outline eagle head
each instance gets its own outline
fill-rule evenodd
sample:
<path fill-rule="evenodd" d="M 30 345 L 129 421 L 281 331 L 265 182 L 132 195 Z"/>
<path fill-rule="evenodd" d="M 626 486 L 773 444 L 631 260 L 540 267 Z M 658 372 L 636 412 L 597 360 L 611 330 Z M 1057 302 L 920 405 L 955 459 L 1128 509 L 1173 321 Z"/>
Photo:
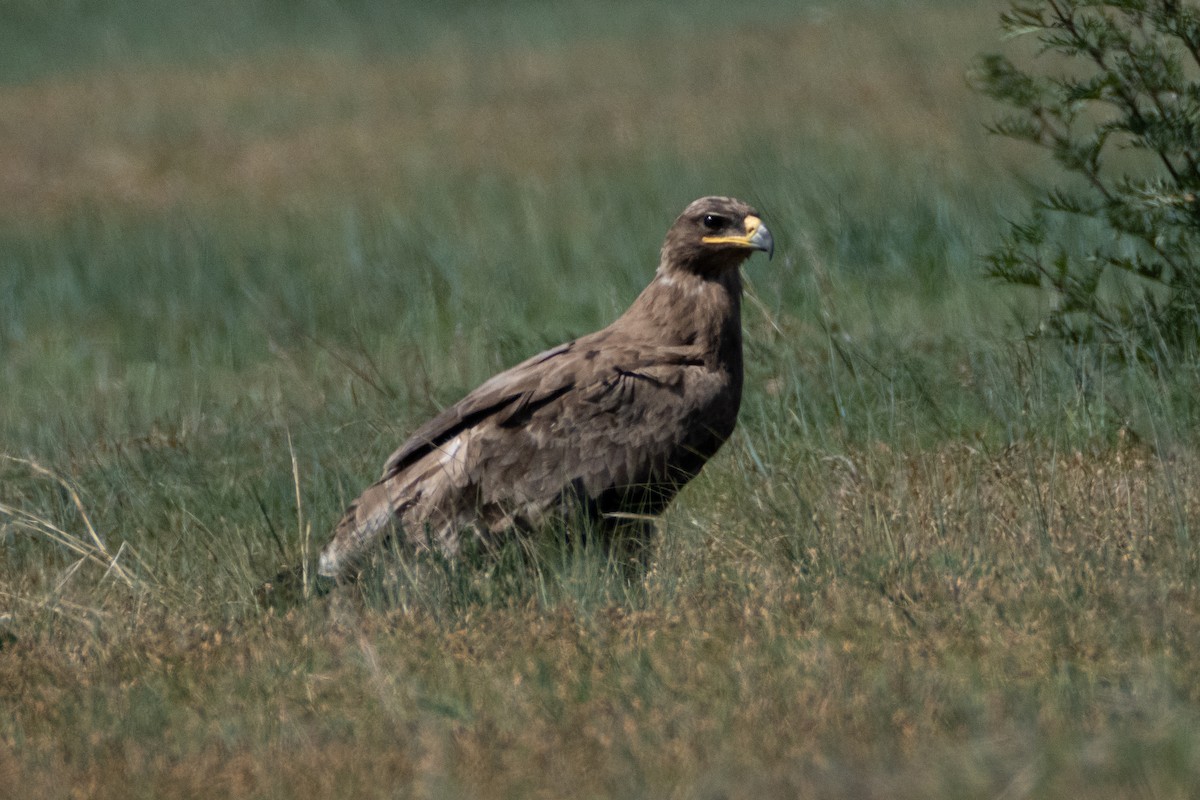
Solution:
<path fill-rule="evenodd" d="M 693 201 L 676 220 L 668 232 L 663 246 L 660 270 L 667 271 L 682 270 L 702 275 L 715 276 L 737 267 L 756 250 L 767 252 L 769 259 L 773 253 L 773 237 L 753 208 L 745 202 L 733 198 L 710 196 Z"/>

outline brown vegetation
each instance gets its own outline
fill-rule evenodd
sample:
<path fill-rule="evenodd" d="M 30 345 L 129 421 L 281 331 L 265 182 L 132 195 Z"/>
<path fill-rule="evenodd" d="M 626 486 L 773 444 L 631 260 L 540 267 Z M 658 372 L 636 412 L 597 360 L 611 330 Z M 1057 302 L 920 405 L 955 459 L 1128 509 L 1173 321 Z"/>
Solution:
<path fill-rule="evenodd" d="M 648 39 L 592 41 L 480 55 L 452 39 L 411 58 L 366 62 L 313 51 L 284 52 L 202 69 L 125 67 L 0 88 L 0 218 L 61 214 L 83 206 L 160 210 L 180 205 L 227 203 L 233 198 L 288 206 L 320 195 L 371 192 L 400 204 L 413 201 L 422 182 L 451 167 L 530 177 L 665 149 L 690 158 L 748 141 L 789 146 L 834 138 L 946 159 L 974 158 L 980 127 L 962 108 L 973 104 L 959 56 L 990 35 L 990 20 L 973 9 L 943 11 L 937 22 L 946 52 L 924 50 L 919 23 L 888 14 L 889 29 L 866 13 L 858 21 L 820 17 L 771 29 L 742 29 L 732 36 L 699 32 L 665 50 Z"/>
<path fill-rule="evenodd" d="M 347 598 L 225 628 L 155 604 L 109 608 L 125 617 L 94 627 L 89 617 L 36 626 L 0 651 L 0 687 L 25 737 L 0 777 L 8 790 L 54 797 L 67 784 L 93 797 L 120 797 L 129 778 L 155 795 L 319 797 L 351 788 L 362 796 L 387 796 L 401 783 L 418 795 L 563 796 L 586 774 L 601 794 L 762 796 L 760 792 L 919 797 L 957 785 L 975 792 L 1001 790 L 1010 781 L 1069 786 L 1081 776 L 1052 769 L 1055 758 L 1117 777 L 1131 727 L 1155 760 L 1191 720 L 1174 707 L 1167 686 L 1196 685 L 1183 675 L 1159 674 L 1200 657 L 1196 559 L 1186 531 L 1200 518 L 1199 465 L 1190 457 L 1163 461 L 1134 445 L 1103 454 L 1046 454 L 1021 446 L 991 457 L 963 446 L 924 455 L 899 455 L 882 446 L 802 475 L 820 548 L 790 553 L 777 515 L 737 514 L 739 496 L 719 492 L 728 509 L 671 543 L 645 585 L 652 600 L 645 608 L 519 602 L 443 612 L 413 606 L 379 614 Z M 1064 669 L 1087 696 L 1059 695 Z M 768 502 L 789 484 L 783 477 L 759 489 Z M 1007 775 L 996 761 L 1028 763 L 1029 774 Z M 882 584 L 868 578 L 881 557 L 892 564 Z M 74 629 L 70 648 L 56 629 Z"/>

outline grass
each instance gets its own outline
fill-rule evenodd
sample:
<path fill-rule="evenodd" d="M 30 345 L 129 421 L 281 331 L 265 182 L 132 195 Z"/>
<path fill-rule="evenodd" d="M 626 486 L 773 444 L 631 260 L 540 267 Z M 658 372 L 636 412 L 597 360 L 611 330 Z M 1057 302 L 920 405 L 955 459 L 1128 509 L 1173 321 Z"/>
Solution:
<path fill-rule="evenodd" d="M 302 4 L 284 22 L 270 5 L 211 3 L 149 17 L 138 3 L 90 3 L 85 26 L 69 4 L 5 7 L 0 62 L 0 752 L 0 793 L 34 797 L 594 796 L 599 797 L 1192 797 L 1200 785 L 1199 665 L 1197 371 L 1192 358 L 1116 364 L 1097 352 L 1021 342 L 1012 320 L 1037 314 L 1039 299 L 981 279 L 979 258 L 1020 203 L 1018 175 L 1043 168 L 981 133 L 990 110 L 965 87 L 971 56 L 995 45 L 994 3 L 763 5 L 731 17 L 663 5 L 592 4 L 578 15 L 528 2 L 507 8 Z M 408 430 L 500 368 L 612 319 L 648 280 L 664 230 L 687 201 L 712 191 L 740 195 L 760 206 L 780 245 L 775 261 L 747 265 L 747 392 L 737 435 L 666 514 L 647 574 L 630 582 L 598 551 L 559 540 L 515 544 L 461 568 L 401 555 L 355 589 L 284 612 L 257 607 L 252 591 L 269 574 L 319 547 L 339 513 Z"/>

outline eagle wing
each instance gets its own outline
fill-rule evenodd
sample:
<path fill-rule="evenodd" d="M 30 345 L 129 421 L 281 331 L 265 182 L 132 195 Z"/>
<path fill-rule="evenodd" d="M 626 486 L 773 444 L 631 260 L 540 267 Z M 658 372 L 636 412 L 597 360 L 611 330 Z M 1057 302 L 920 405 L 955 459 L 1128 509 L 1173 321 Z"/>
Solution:
<path fill-rule="evenodd" d="M 463 431 L 498 415 L 503 419 L 511 418 L 523 408 L 541 405 L 574 387 L 576 379 L 569 368 L 572 361 L 569 355 L 577 344 L 575 340 L 543 352 L 491 378 L 454 405 L 446 409 L 420 427 L 386 460 L 380 481 L 392 478 L 425 455 L 442 446 Z"/>
<path fill-rule="evenodd" d="M 569 496 L 598 512 L 633 510 L 657 513 L 731 433 L 737 413 L 737 394 L 722 371 L 708 369 L 697 348 L 657 346 L 620 340 L 619 334 L 607 329 L 541 353 L 496 376 L 422 426 L 387 460 L 382 477 L 350 506 L 321 557 L 320 573 L 336 577 L 358 561 L 396 522 L 410 543 L 454 552 L 464 529 L 484 535 L 515 526 L 534 525 Z"/>

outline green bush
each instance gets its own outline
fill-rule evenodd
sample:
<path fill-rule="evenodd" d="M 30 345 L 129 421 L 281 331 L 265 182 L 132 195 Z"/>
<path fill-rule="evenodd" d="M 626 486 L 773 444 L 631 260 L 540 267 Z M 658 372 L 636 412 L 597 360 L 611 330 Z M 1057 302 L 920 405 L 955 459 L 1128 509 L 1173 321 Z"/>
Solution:
<path fill-rule="evenodd" d="M 1039 330 L 1069 339 L 1132 346 L 1127 352 L 1146 352 L 1146 348 L 1190 349 L 1200 338 L 1200 266 L 1197 262 L 1200 211 L 1200 10 L 1195 5 L 1168 1 L 1082 2 L 1049 0 L 1014 4 L 1000 17 L 1007 36 L 1037 43 L 1022 67 L 1002 54 L 982 57 L 977 74 L 981 91 L 1009 106 L 1009 112 L 991 126 L 992 132 L 1046 149 L 1064 172 L 1052 186 L 1039 186 L 1029 215 L 1011 223 L 1003 240 L 988 256 L 989 274 L 1006 282 L 1041 287 L 1054 298 Z"/>

